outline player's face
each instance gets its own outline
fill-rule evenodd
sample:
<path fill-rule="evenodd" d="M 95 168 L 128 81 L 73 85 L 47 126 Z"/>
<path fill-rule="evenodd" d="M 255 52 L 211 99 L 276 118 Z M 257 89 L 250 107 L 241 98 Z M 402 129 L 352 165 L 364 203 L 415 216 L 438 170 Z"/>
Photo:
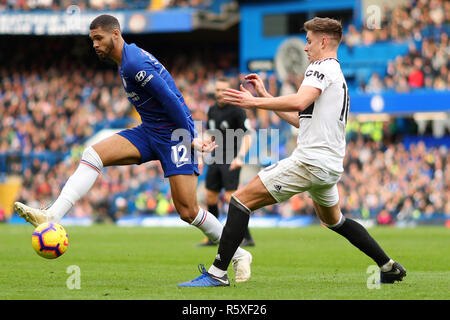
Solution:
<path fill-rule="evenodd" d="M 313 62 L 319 59 L 320 59 L 323 42 L 323 37 L 319 34 L 315 33 L 311 31 L 308 31 L 307 34 L 306 38 L 307 42 L 305 47 L 304 50 L 307 54 L 308 58 L 310 62 Z"/>
<path fill-rule="evenodd" d="M 98 55 L 100 59 L 104 60 L 108 58 L 114 48 L 113 33 L 106 31 L 101 28 L 97 28 L 90 31 L 90 37 L 93 42 L 93 46 L 97 55 Z"/>
<path fill-rule="evenodd" d="M 224 105 L 227 103 L 222 99 L 224 98 L 223 93 L 226 89 L 230 87 L 230 85 L 228 82 L 222 81 L 217 81 L 216 83 L 215 96 L 217 101 L 220 106 Z"/>

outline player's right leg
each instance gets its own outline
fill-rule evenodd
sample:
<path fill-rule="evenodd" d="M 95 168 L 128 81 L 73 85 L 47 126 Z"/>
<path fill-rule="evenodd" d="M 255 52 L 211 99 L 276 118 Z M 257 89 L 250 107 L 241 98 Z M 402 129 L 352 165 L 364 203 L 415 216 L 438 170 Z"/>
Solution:
<path fill-rule="evenodd" d="M 64 215 L 70 210 L 77 201 L 89 191 L 102 171 L 103 167 L 114 165 L 124 165 L 140 163 L 141 155 L 138 149 L 127 139 L 117 134 L 115 134 L 94 145 L 86 148 L 83 153 L 78 167 L 68 180 L 62 190 L 59 196 L 50 208 L 43 210 L 29 207 L 24 204 L 19 202 L 15 202 L 14 207 L 18 214 L 28 222 L 35 226 L 48 221 L 59 222 Z"/>

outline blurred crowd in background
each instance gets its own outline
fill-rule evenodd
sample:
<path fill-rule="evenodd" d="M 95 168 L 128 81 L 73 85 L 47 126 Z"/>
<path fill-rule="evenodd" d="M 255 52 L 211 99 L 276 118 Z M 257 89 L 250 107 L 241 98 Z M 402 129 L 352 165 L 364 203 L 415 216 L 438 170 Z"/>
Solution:
<path fill-rule="evenodd" d="M 75 1 L 71 0 L 0 0 L 0 11 L 5 10 L 19 10 L 23 11 L 42 10 L 48 10 L 59 11 L 67 9 L 70 5 L 77 5 L 82 10 L 118 10 L 125 9 L 129 10 L 138 9 L 146 9 L 150 10 L 174 8 L 187 8 L 189 7 L 203 9 L 208 8 L 212 1 L 210 0 L 79 0 Z"/>
<path fill-rule="evenodd" d="M 377 42 L 409 42 L 409 53 L 405 56 L 398 56 L 394 61 L 390 61 L 385 76 L 374 72 L 368 82 L 359 83 L 360 91 L 371 93 L 378 93 L 382 91 L 408 92 L 414 89 L 421 89 L 446 90 L 450 89 L 450 75 L 448 71 L 450 67 L 449 59 L 450 53 L 450 46 L 448 36 L 450 20 L 450 2 L 441 0 L 410 0 L 403 4 L 399 4 L 392 8 L 387 6 L 384 7 L 380 27 L 370 28 L 365 24 L 360 31 L 352 24 L 348 26 L 348 30 L 344 37 L 344 43 L 350 48 L 359 45 L 369 46 Z M 416 43 L 421 43 L 421 48 L 417 47 Z"/>
<path fill-rule="evenodd" d="M 35 207 L 46 207 L 55 200 L 67 179 L 75 170 L 84 147 L 83 143 L 100 129 L 133 126 L 140 120 L 124 93 L 119 76 L 112 66 L 100 66 L 93 58 L 91 64 L 82 59 L 83 53 L 93 51 L 84 41 L 58 39 L 41 48 L 37 41 L 29 41 L 25 38 L 16 43 L 20 51 L 9 50 L 6 43 L 0 43 L 1 59 L 9 62 L 0 64 L 0 156 L 8 174 L 17 174 L 23 177 L 23 186 L 17 199 Z M 348 141 L 345 172 L 339 185 L 342 213 L 360 218 L 376 218 L 380 224 L 390 224 L 399 219 L 410 219 L 440 213 L 450 216 L 450 157 L 445 147 L 427 148 L 421 141 L 406 147 L 402 141 L 402 135 L 418 135 L 414 124 L 406 129 L 396 126 L 397 119 L 378 123 L 367 131 L 354 119 L 347 125 Z M 417 2 L 415 6 L 398 7 L 388 13 L 381 30 L 357 30 L 350 26 L 345 37 L 346 45 L 367 44 L 378 41 L 401 41 L 423 37 L 421 47 L 412 44 L 407 55 L 398 57 L 387 65 L 386 75 L 373 75 L 370 81 L 362 86 L 365 92 L 392 90 L 406 92 L 422 87 L 443 90 L 449 90 L 448 59 L 450 50 L 447 33 L 422 37 L 427 25 L 439 26 L 449 21 L 449 3 L 437 0 Z M 105 168 L 92 190 L 76 205 L 70 215 L 78 217 L 93 217 L 97 221 L 113 221 L 125 214 L 153 214 L 164 215 L 174 212 L 168 180 L 163 178 L 162 169 L 157 161 L 141 165 Z M 206 121 L 208 108 L 213 104 L 215 79 L 225 76 L 230 77 L 236 89 L 244 76 L 238 73 L 238 51 L 224 48 L 188 50 L 180 54 L 169 52 L 160 59 L 172 75 L 183 94 L 195 120 Z M 272 112 L 258 110 L 247 113 L 254 129 L 273 128 L 280 129 L 280 159 L 288 156 L 296 143 L 296 131 Z M 267 207 L 254 214 L 309 215 L 314 213 L 311 200 L 302 193 L 281 204 Z M 302 76 L 296 77 L 292 75 L 281 83 L 274 74 L 261 73 L 271 95 L 283 95 L 296 92 L 302 80 Z M 65 5 L 65 1 L 28 1 L 0 0 L 0 8 L 24 9 L 32 3 L 50 3 L 50 7 Z M 143 1 L 83 1 L 89 6 L 97 2 L 103 5 L 132 5 Z M 204 174 L 199 177 L 199 202 L 204 205 Z M 203 1 L 167 1 L 175 5 L 198 3 Z M 28 60 L 35 52 L 40 52 L 40 59 Z"/>
<path fill-rule="evenodd" d="M 436 41 L 450 20 L 450 2 L 442 0 L 406 0 L 408 1 L 398 3 L 394 6 L 385 5 L 381 11 L 381 20 L 379 26 L 371 26 L 364 25 L 361 30 L 357 30 L 353 24 L 349 25 L 347 34 L 345 36 L 345 43 L 350 46 L 360 45 L 358 44 L 370 45 L 376 42 L 385 41 L 403 42 L 406 41 L 421 41 L 424 37 L 434 37 Z M 376 22 L 369 20 L 369 22 Z"/>

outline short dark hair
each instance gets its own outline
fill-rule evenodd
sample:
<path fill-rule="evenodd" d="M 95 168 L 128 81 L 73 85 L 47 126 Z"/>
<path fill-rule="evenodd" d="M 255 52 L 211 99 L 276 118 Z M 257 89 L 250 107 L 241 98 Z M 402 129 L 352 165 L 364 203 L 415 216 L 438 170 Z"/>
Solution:
<path fill-rule="evenodd" d="M 112 30 L 116 29 L 120 30 L 120 26 L 119 21 L 115 17 L 111 15 L 104 14 L 97 17 L 91 22 L 90 26 L 90 30 L 101 28 L 108 31 L 112 31 Z"/>
<path fill-rule="evenodd" d="M 336 39 L 339 43 L 342 39 L 343 30 L 341 22 L 337 20 L 329 18 L 324 18 L 316 17 L 304 23 L 304 30 L 308 31 L 319 32 L 327 34 Z"/>

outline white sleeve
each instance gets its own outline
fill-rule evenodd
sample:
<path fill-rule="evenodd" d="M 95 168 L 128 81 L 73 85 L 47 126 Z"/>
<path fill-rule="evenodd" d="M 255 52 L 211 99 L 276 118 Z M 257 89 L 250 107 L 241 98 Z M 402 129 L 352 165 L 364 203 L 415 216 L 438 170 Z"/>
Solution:
<path fill-rule="evenodd" d="M 302 82 L 301 86 L 311 86 L 319 89 L 323 92 L 331 83 L 330 70 L 325 70 L 324 63 L 319 64 L 315 64 L 311 63 L 308 67 L 305 73 L 303 82 Z"/>

